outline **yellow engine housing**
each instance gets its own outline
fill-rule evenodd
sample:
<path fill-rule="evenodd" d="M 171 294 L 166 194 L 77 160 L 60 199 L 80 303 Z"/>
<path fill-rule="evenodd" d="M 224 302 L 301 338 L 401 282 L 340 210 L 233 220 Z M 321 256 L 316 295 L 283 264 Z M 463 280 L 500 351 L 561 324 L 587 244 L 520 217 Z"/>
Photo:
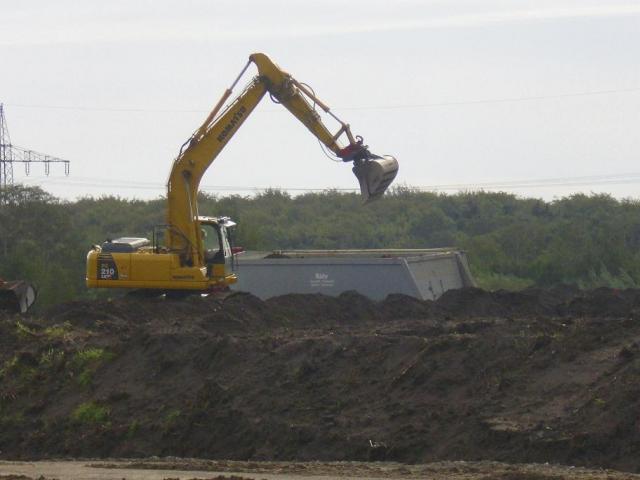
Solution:
<path fill-rule="evenodd" d="M 186 267 L 180 265 L 180 258 L 178 254 L 170 253 L 156 253 L 151 249 L 142 249 L 132 253 L 103 253 L 98 247 L 88 253 L 87 258 L 86 283 L 88 288 L 126 288 L 143 289 L 211 291 L 226 287 L 237 282 L 236 274 L 225 272 L 225 264 L 213 264 L 211 271 L 211 277 L 207 277 L 207 267 Z"/>

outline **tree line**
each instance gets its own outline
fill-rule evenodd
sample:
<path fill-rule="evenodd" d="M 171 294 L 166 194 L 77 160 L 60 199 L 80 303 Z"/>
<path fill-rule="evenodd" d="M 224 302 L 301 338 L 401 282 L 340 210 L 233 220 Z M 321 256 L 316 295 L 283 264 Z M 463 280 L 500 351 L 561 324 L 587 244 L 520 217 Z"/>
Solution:
<path fill-rule="evenodd" d="M 578 194 L 548 202 L 501 192 L 468 192 L 453 194 L 423 192 L 397 186 L 378 201 L 364 206 L 357 194 L 332 191 L 292 196 L 281 190 L 268 190 L 254 196 L 225 196 L 199 195 L 199 210 L 202 215 L 228 215 L 238 222 L 235 243 L 251 250 L 371 248 L 429 248 L 454 246 L 467 252 L 472 272 L 481 287 L 489 289 L 512 289 L 559 284 L 572 284 L 582 288 L 609 286 L 617 288 L 636 287 L 640 282 L 640 202 L 632 199 L 618 200 L 606 194 Z M 36 187 L 14 185 L 0 190 L 0 277 L 7 279 L 27 279 L 39 285 L 39 305 L 47 305 L 76 298 L 88 298 L 101 294 L 84 288 L 85 257 L 92 244 L 121 236 L 150 237 L 154 226 L 164 223 L 165 198 L 146 201 L 110 196 L 63 201 Z"/>

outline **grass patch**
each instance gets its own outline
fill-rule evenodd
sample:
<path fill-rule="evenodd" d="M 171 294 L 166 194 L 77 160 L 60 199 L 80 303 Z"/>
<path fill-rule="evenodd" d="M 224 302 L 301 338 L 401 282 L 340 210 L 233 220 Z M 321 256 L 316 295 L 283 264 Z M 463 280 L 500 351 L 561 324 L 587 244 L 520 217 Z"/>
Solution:
<path fill-rule="evenodd" d="M 72 420 L 78 423 L 86 425 L 105 425 L 109 423 L 110 409 L 95 402 L 89 401 L 81 404 L 72 412 L 71 417 Z"/>
<path fill-rule="evenodd" d="M 72 367 L 77 375 L 77 383 L 85 388 L 91 385 L 93 381 L 93 377 L 97 369 L 105 362 L 109 361 L 114 357 L 113 353 L 107 351 L 101 348 L 89 348 L 78 351 L 73 357 L 71 363 Z"/>
<path fill-rule="evenodd" d="M 50 349 L 42 353 L 39 360 L 39 364 L 45 368 L 53 366 L 58 364 L 63 361 L 65 356 L 65 352 L 61 350 L 57 350 L 51 347 Z"/>
<path fill-rule="evenodd" d="M 88 364 L 92 364 L 101 363 L 110 360 L 114 355 L 101 348 L 89 348 L 82 350 L 78 351 L 74 356 L 74 363 L 80 366 L 85 366 Z"/>
<path fill-rule="evenodd" d="M 13 357 L 6 361 L 0 371 L 0 377 L 4 380 L 8 380 L 11 378 L 19 383 L 25 383 L 33 381 L 37 374 L 37 368 L 29 364 L 22 362 L 20 356 L 14 355 Z"/>
<path fill-rule="evenodd" d="M 162 427 L 163 431 L 168 432 L 177 425 L 182 414 L 181 410 L 177 409 L 172 409 L 165 415 L 163 420 Z"/>
<path fill-rule="evenodd" d="M 3 377 L 8 374 L 17 369 L 18 365 L 19 365 L 19 360 L 18 358 L 15 354 L 13 357 L 8 360 L 5 361 L 2 368 L 0 370 L 0 377 Z"/>
<path fill-rule="evenodd" d="M 67 321 L 61 325 L 56 325 L 46 328 L 43 332 L 44 336 L 48 337 L 50 339 L 64 339 L 67 334 L 71 331 L 72 327 L 71 323 Z"/>
<path fill-rule="evenodd" d="M 601 398 L 595 398 L 594 401 L 595 405 L 599 407 L 603 407 L 607 404 L 606 400 L 605 400 Z"/>
<path fill-rule="evenodd" d="M 86 370 L 81 371 L 77 377 L 77 382 L 80 386 L 85 387 L 87 387 L 91 385 L 93 381 L 93 371 L 89 369 L 84 369 Z"/>
<path fill-rule="evenodd" d="M 15 325 L 16 327 L 16 331 L 18 336 L 23 338 L 32 336 L 36 336 L 36 332 L 32 329 L 25 325 L 25 324 L 18 320 Z"/>
<path fill-rule="evenodd" d="M 127 438 L 132 438 L 136 436 L 140 429 L 141 428 L 141 424 L 138 420 L 134 420 L 129 426 L 127 432 Z"/>
<path fill-rule="evenodd" d="M 473 274 L 479 288 L 489 291 L 493 291 L 503 289 L 513 291 L 518 291 L 523 290 L 534 285 L 535 283 L 533 279 L 519 277 L 514 275 L 489 272 L 478 272 Z"/>

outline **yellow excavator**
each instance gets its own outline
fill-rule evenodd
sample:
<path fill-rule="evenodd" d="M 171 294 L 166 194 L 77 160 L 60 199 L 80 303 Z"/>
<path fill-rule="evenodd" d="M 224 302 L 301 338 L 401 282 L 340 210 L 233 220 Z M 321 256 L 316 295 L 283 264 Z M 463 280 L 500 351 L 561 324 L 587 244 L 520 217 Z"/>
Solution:
<path fill-rule="evenodd" d="M 371 153 L 361 137 L 352 135 L 349 125 L 338 118 L 325 103 L 318 99 L 312 89 L 281 69 L 264 54 L 255 52 L 232 84 L 225 92 L 204 122 L 184 144 L 173 164 L 168 183 L 166 224 L 155 227 L 151 239 L 132 237 L 125 237 L 106 241 L 90 250 L 87 257 L 86 283 L 89 288 L 126 288 L 149 293 L 167 293 L 206 292 L 225 290 L 236 281 L 234 256 L 237 252 L 230 242 L 230 230 L 235 224 L 227 217 L 199 216 L 197 200 L 199 184 L 206 170 L 266 94 L 289 110 L 325 146 L 337 157 L 345 162 L 353 162 L 353 171 L 359 182 L 362 196 L 365 202 L 380 198 L 398 172 L 398 163 L 393 156 L 379 156 Z M 252 63 L 257 67 L 258 73 L 235 99 L 225 106 L 234 88 Z M 336 133 L 331 133 L 322 121 L 318 107 L 341 125 Z M 341 137 L 346 137 L 346 146 L 340 143 Z"/>

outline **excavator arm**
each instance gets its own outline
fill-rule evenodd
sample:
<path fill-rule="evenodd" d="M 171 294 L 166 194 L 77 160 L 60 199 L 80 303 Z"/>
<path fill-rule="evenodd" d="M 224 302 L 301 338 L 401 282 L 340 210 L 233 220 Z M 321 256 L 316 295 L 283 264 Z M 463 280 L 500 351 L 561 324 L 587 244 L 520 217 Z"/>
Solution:
<path fill-rule="evenodd" d="M 294 79 L 291 75 L 281 69 L 263 53 L 252 54 L 240 74 L 219 101 L 203 123 L 183 146 L 173 165 L 168 184 L 168 200 L 167 223 L 173 227 L 169 232 L 169 247 L 176 251 L 189 251 L 186 257 L 195 259 L 202 250 L 198 224 L 197 194 L 202 177 L 208 168 L 262 99 L 266 93 L 292 113 L 322 143 L 344 162 L 354 162 L 353 172 L 358 179 L 364 200 L 369 201 L 380 197 L 394 179 L 398 169 L 397 161 L 391 156 L 381 157 L 371 153 L 360 137 L 353 137 L 349 125 L 338 118 L 314 93 L 310 88 Z M 227 107 L 223 109 L 235 86 L 252 63 L 256 65 L 259 73 L 249 84 Z M 337 132 L 331 133 L 325 125 L 317 111 L 316 106 L 335 119 L 341 125 Z M 344 136 L 348 142 L 343 146 L 339 141 Z"/>

